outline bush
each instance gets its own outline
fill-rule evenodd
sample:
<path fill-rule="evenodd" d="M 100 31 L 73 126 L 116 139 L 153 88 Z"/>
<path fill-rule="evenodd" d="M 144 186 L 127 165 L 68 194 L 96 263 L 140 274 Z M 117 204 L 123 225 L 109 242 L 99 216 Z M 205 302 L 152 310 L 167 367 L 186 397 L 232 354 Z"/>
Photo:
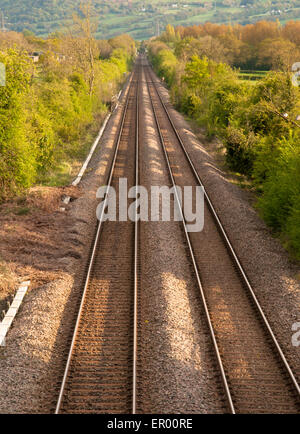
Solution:
<path fill-rule="evenodd" d="M 150 47 L 151 59 L 158 73 L 166 77 L 171 90 L 173 100 L 178 108 L 206 128 L 208 135 L 216 134 L 223 140 L 226 150 L 226 159 L 229 166 L 236 171 L 248 175 L 261 195 L 258 201 L 258 207 L 263 218 L 273 229 L 285 239 L 286 246 L 292 249 L 296 257 L 300 259 L 300 134 L 299 129 L 293 121 L 300 112 L 300 89 L 292 85 L 290 74 L 280 72 L 271 72 L 267 74 L 255 84 L 239 80 L 237 73 L 225 64 L 215 62 L 210 58 L 193 55 L 193 47 L 189 47 L 189 42 L 196 40 L 192 39 L 177 44 L 175 49 L 178 59 L 176 59 L 171 48 L 172 44 L 167 45 L 160 41 L 151 42 Z"/>
<path fill-rule="evenodd" d="M 288 244 L 292 249 L 296 257 L 296 258 L 300 260 L 300 194 L 297 195 L 299 196 L 295 196 L 293 205 L 292 207 L 286 223 L 285 230 L 286 234 L 288 238 Z"/>
<path fill-rule="evenodd" d="M 278 145 L 278 156 L 273 160 L 272 167 L 267 173 L 263 186 L 263 193 L 258 202 L 258 206 L 263 217 L 268 224 L 278 233 L 283 233 L 288 237 L 287 244 L 293 248 L 300 260 L 300 164 L 300 134 L 295 134 L 287 140 L 281 140 Z"/>
<path fill-rule="evenodd" d="M 232 169 L 241 173 L 249 173 L 251 172 L 255 156 L 255 150 L 254 146 L 256 142 L 256 140 L 254 133 L 245 134 L 243 130 L 230 125 L 226 130 L 224 143 L 226 147 L 226 158 L 227 162 Z"/>
<path fill-rule="evenodd" d="M 6 65 L 6 86 L 0 88 L 0 201 L 22 189 L 29 187 L 38 180 L 45 180 L 48 172 L 52 177 L 54 169 L 64 167 L 74 158 L 81 158 L 87 149 L 83 137 L 95 118 L 108 110 L 104 103 L 109 102 L 124 80 L 124 75 L 130 68 L 135 50 L 134 40 L 125 34 L 124 38 L 115 38 L 110 42 L 111 51 L 108 59 L 102 60 L 95 56 L 93 68 L 94 84 L 91 88 L 91 65 L 87 59 L 84 39 L 80 38 L 75 42 L 69 38 L 44 41 L 45 49 L 50 48 L 41 58 L 39 68 L 35 70 L 32 61 L 24 51 L 16 49 L 9 49 L 0 52 L 0 61 Z M 55 44 L 55 51 L 60 44 L 65 44 L 64 48 L 70 50 L 75 46 L 75 51 L 59 60 L 50 45 Z"/>
<path fill-rule="evenodd" d="M 36 150 L 34 146 L 31 146 L 26 134 L 26 129 L 25 114 L 23 108 L 23 100 L 29 87 L 30 73 L 25 55 L 21 55 L 16 50 L 9 50 L 6 52 L 0 52 L 0 61 L 6 66 L 6 86 L 0 88 L 0 199 L 7 197 L 11 191 L 16 191 L 20 186 L 25 187 L 29 186 L 34 180 L 36 172 Z"/>
<path fill-rule="evenodd" d="M 163 77 L 166 82 L 170 87 L 175 84 L 176 70 L 178 63 L 177 58 L 169 48 L 164 48 L 167 46 L 161 42 L 158 46 L 155 44 L 149 47 L 150 51 L 150 58 L 154 61 L 153 64 L 155 69 L 161 77 Z"/>

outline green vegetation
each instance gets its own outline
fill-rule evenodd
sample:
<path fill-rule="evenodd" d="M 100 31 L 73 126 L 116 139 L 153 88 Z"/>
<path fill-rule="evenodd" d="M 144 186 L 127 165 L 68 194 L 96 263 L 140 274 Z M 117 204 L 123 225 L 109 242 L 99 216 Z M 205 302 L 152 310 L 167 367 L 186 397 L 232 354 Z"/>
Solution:
<path fill-rule="evenodd" d="M 232 170 L 248 176 L 258 193 L 258 209 L 265 220 L 282 239 L 285 245 L 300 259 L 300 122 L 296 120 L 300 114 L 300 88 L 292 85 L 290 66 L 285 55 L 285 50 L 276 53 L 277 69 L 267 72 L 252 73 L 261 77 L 254 82 L 247 80 L 240 80 L 240 72 L 224 61 L 215 60 L 219 55 L 218 50 L 207 51 L 206 44 L 202 44 L 202 38 L 182 37 L 169 25 L 165 32 L 159 39 L 151 41 L 148 46 L 151 60 L 158 74 L 164 78 L 170 88 L 173 101 L 181 111 L 196 120 L 198 124 L 205 127 L 209 136 L 216 135 L 221 138 L 225 146 L 227 163 Z M 235 59 L 235 53 L 228 51 L 228 61 L 232 64 L 245 61 L 240 56 Z M 215 37 L 211 41 L 216 48 L 220 41 Z M 269 56 L 269 66 L 273 66 L 273 60 Z M 293 63 L 294 59 L 290 57 L 288 61 Z M 253 56 L 250 62 L 256 62 Z M 260 47 L 264 41 L 259 41 Z M 287 40 L 286 45 L 292 42 Z"/>
<path fill-rule="evenodd" d="M 93 0 L 93 19 L 97 26 L 97 38 L 106 38 L 116 36 L 122 32 L 130 34 L 135 39 L 147 39 L 155 35 L 169 23 L 173 25 L 189 25 L 201 23 L 208 21 L 218 23 L 235 23 L 246 24 L 255 22 L 262 19 L 271 20 L 279 19 L 283 23 L 289 20 L 300 19 L 300 0 L 293 0 L 283 3 L 279 0 L 268 1 L 264 0 L 208 0 L 204 1 L 196 0 L 119 0 L 115 1 L 107 0 Z M 68 27 L 72 22 L 72 14 L 80 11 L 79 5 L 86 2 L 79 0 L 66 0 L 62 1 L 52 0 L 0 0 L 0 8 L 8 18 L 10 30 L 21 32 L 26 28 L 38 35 L 44 37 L 53 32 Z"/>
<path fill-rule="evenodd" d="M 239 79 L 244 80 L 252 80 L 254 81 L 262 79 L 266 73 L 265 71 L 253 71 L 241 70 L 239 74 Z"/>
<path fill-rule="evenodd" d="M 92 140 L 92 128 L 98 128 L 107 110 L 112 97 L 124 82 L 125 74 L 130 68 L 136 51 L 134 42 L 129 36 L 125 35 L 106 41 L 97 42 L 91 35 L 88 18 L 77 20 L 81 30 L 78 36 L 53 36 L 47 40 L 36 38 L 30 34 L 26 36 L 14 33 L 5 33 L 0 40 L 0 61 L 6 66 L 6 86 L 0 87 L 0 200 L 4 200 L 19 191 L 36 183 L 43 183 L 49 185 L 62 185 L 69 182 L 74 162 L 82 160 Z M 42 50 L 39 61 L 36 65 L 27 53 Z M 100 53 L 100 47 L 106 47 L 106 52 Z"/>

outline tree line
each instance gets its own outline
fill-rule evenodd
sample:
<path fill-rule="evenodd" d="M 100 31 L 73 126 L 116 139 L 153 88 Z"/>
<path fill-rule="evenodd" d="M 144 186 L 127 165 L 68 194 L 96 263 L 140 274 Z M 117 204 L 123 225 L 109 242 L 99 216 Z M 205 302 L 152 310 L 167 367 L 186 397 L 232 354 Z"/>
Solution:
<path fill-rule="evenodd" d="M 205 55 L 217 62 L 225 62 L 237 68 L 256 70 L 254 69 L 266 70 L 273 69 L 290 70 L 291 65 L 295 62 L 300 61 L 300 21 L 289 21 L 285 25 L 281 25 L 279 21 L 261 21 L 254 24 L 248 24 L 244 26 L 237 24 L 232 25 L 208 23 L 187 27 L 179 26 L 175 27 L 168 25 L 160 40 L 167 43 L 176 43 L 176 56 L 181 60 L 185 61 L 193 55 Z"/>
<path fill-rule="evenodd" d="M 46 39 L 39 38 L 28 32 L 21 33 L 11 32 L 0 33 L 0 60 L 6 67 L 6 85 L 0 88 L 0 200 L 4 200 L 35 183 L 51 181 L 51 173 L 63 163 L 84 158 L 89 141 L 85 140 L 88 129 L 96 122 L 99 126 L 109 108 L 112 96 L 117 93 L 124 81 L 126 72 L 130 69 L 136 52 L 135 43 L 129 36 L 123 35 L 106 41 L 98 41 L 93 38 L 93 29 L 88 18 L 88 10 L 84 10 L 85 17 L 75 19 L 73 31 L 62 34 L 52 34 Z M 32 53 L 37 54 L 39 61 L 35 64 L 31 57 Z"/>
<path fill-rule="evenodd" d="M 160 38 L 154 39 L 148 43 L 149 56 L 158 74 L 163 77 L 170 89 L 173 102 L 180 110 L 205 128 L 208 136 L 218 136 L 223 142 L 226 152 L 226 160 L 230 168 L 234 171 L 247 176 L 257 193 L 257 206 L 263 218 L 281 238 L 284 245 L 290 249 L 296 257 L 300 260 L 300 87 L 293 84 L 290 63 L 300 58 L 280 56 L 281 61 L 272 65 L 272 69 L 259 80 L 255 82 L 240 80 L 238 71 L 234 66 L 243 60 L 221 59 L 217 50 L 211 49 L 209 42 L 224 44 L 235 53 L 236 47 L 235 41 L 230 47 L 227 37 L 253 48 L 258 57 L 253 57 L 253 61 L 257 62 L 260 55 L 259 48 L 269 38 L 272 31 L 288 34 L 290 39 L 287 44 L 296 44 L 300 34 L 294 31 L 297 27 L 298 23 L 288 23 L 284 29 L 275 24 L 264 23 L 244 27 L 238 26 L 235 30 L 228 26 L 203 25 L 185 29 L 168 26 Z M 211 33 L 203 36 L 203 28 Z"/>

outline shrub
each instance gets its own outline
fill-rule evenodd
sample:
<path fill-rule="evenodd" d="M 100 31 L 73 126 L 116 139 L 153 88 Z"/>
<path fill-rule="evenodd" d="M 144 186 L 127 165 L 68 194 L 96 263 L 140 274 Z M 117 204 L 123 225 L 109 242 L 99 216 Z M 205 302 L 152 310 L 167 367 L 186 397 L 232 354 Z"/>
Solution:
<path fill-rule="evenodd" d="M 214 62 L 211 58 L 194 55 L 196 44 L 194 37 L 175 44 L 176 61 L 171 48 L 172 44 L 167 45 L 160 41 L 151 42 L 150 46 L 151 58 L 158 73 L 167 77 L 167 82 L 171 88 L 171 94 L 176 105 L 183 112 L 197 120 L 199 124 L 206 127 L 208 135 L 217 134 L 223 141 L 226 148 L 226 158 L 228 165 L 236 171 L 248 175 L 261 194 L 258 200 L 258 207 L 263 218 L 276 232 L 284 237 L 286 245 L 294 251 L 296 257 L 300 259 L 300 131 L 293 120 L 300 112 L 300 89 L 292 85 L 290 74 L 280 72 L 271 72 L 267 74 L 254 85 L 238 79 L 238 74 L 225 64 Z M 169 76 L 166 72 L 165 68 L 169 68 Z"/>
<path fill-rule="evenodd" d="M 84 39 L 80 38 L 76 41 L 67 37 L 61 40 L 55 39 L 55 51 L 60 43 L 72 53 L 60 61 L 52 50 L 45 51 L 54 44 L 54 40 L 44 41 L 45 53 L 41 59 L 37 71 L 28 55 L 20 49 L 8 49 L 0 52 L 0 61 L 6 65 L 6 86 L 0 88 L 0 201 L 23 188 L 27 188 L 37 181 L 47 179 L 47 173 L 52 176 L 55 168 L 66 167 L 73 158 L 82 158 L 87 145 L 82 139 L 93 120 L 108 109 L 103 103 L 110 101 L 112 96 L 124 80 L 124 75 L 130 67 L 135 49 L 134 41 L 127 35 L 121 38 L 114 38 L 110 43 L 110 57 L 100 61 L 98 54 L 93 61 L 94 84 L 91 94 L 90 81 L 91 75 L 86 71 L 90 65 L 85 54 Z"/>
<path fill-rule="evenodd" d="M 6 86 L 0 88 L 0 199 L 8 196 L 11 192 L 30 185 L 34 181 L 36 170 L 36 164 L 35 160 L 36 150 L 29 142 L 26 135 L 26 129 L 25 116 L 23 106 L 23 100 L 29 87 L 30 73 L 26 56 L 19 53 L 15 50 L 9 50 L 6 52 L 0 52 L 0 61 L 6 66 Z"/>

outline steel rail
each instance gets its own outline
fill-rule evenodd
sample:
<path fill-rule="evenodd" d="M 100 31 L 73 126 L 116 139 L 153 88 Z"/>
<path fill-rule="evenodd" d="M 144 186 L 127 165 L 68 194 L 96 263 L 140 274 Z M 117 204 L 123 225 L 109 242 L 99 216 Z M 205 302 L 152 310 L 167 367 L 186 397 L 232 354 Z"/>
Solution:
<path fill-rule="evenodd" d="M 85 302 L 88 287 L 95 258 L 97 248 L 102 227 L 104 214 L 108 198 L 108 192 L 110 188 L 120 143 L 123 130 L 128 107 L 131 88 L 133 81 L 133 77 L 136 72 L 135 70 L 132 74 L 129 84 L 129 86 L 120 126 L 118 133 L 118 136 L 114 154 L 110 169 L 105 196 L 104 203 L 100 217 L 97 227 L 96 235 L 94 241 L 92 252 L 90 259 L 83 292 L 79 309 L 73 334 L 63 378 L 55 411 L 55 414 L 58 414 L 60 410 L 67 380 L 73 352 L 76 340 L 80 322 L 84 304 Z"/>
<path fill-rule="evenodd" d="M 137 357 L 138 335 L 138 250 L 139 228 L 139 223 L 137 218 L 138 212 L 138 204 L 136 199 L 135 218 L 134 253 L 134 304 L 133 306 L 134 310 L 133 351 L 133 370 L 132 393 L 132 414 L 136 414 L 137 392 Z M 136 127 L 135 148 L 136 152 L 135 167 L 135 190 L 137 195 L 138 190 L 139 180 L 139 77 L 138 75 L 136 94 Z"/>
<path fill-rule="evenodd" d="M 146 76 L 146 80 L 149 97 L 151 104 L 161 144 L 162 149 L 165 157 L 171 181 L 173 185 L 174 193 L 182 221 L 184 231 L 192 261 L 196 278 L 205 312 L 211 336 L 219 367 L 221 374 L 226 395 L 231 413 L 235 415 L 235 410 L 228 382 L 218 346 L 210 315 L 203 288 L 197 264 L 195 257 L 194 252 L 187 229 L 187 225 L 186 220 L 183 213 L 182 206 L 181 202 L 178 195 L 177 189 L 170 162 L 166 148 L 165 143 L 158 120 L 156 110 L 150 92 L 149 83 Z"/>
<path fill-rule="evenodd" d="M 253 289 L 248 278 L 234 249 L 215 209 L 192 161 L 177 130 L 165 104 L 157 88 L 154 80 L 152 79 L 153 86 L 175 134 L 178 140 L 196 179 L 199 185 L 203 187 L 205 198 L 208 204 L 209 209 L 211 212 L 223 237 L 224 242 L 232 257 L 242 277 L 242 280 L 248 290 L 264 324 L 273 342 L 291 380 L 299 396 L 300 396 L 300 387 L 294 374 L 292 369 L 289 364 L 274 333 Z M 150 70 L 152 68 L 148 66 Z"/>

